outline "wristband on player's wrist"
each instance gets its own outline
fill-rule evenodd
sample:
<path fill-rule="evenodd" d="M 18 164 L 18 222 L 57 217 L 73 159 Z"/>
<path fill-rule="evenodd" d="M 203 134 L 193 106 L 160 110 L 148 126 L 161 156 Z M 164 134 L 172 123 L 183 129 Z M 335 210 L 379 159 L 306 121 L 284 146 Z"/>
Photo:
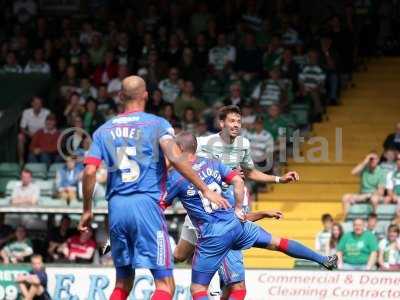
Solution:
<path fill-rule="evenodd" d="M 275 183 L 280 183 L 281 177 L 279 176 L 275 176 Z"/>

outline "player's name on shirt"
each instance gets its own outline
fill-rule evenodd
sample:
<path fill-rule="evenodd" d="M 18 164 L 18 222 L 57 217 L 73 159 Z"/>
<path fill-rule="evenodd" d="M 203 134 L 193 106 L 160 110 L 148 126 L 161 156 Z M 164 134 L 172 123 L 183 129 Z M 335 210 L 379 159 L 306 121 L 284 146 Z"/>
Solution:
<path fill-rule="evenodd" d="M 204 181 L 206 178 L 211 177 L 212 177 L 218 181 L 222 181 L 221 179 L 221 175 L 218 170 L 213 169 L 210 167 L 208 167 L 204 169 L 202 169 L 206 164 L 208 162 L 204 161 L 201 161 L 200 163 L 193 165 L 193 169 L 198 172 L 198 174 L 201 180 Z"/>

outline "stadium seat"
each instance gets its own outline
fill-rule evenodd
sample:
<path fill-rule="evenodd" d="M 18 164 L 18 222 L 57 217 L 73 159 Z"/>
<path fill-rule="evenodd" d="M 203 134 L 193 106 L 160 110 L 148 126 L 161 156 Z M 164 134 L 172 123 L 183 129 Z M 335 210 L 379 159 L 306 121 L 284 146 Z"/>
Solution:
<path fill-rule="evenodd" d="M 12 192 L 14 189 L 16 185 L 20 183 L 20 180 L 9 180 L 7 183 L 5 192 L 6 196 L 11 196 Z"/>
<path fill-rule="evenodd" d="M 372 208 L 371 205 L 367 204 L 353 204 L 349 209 L 346 220 L 353 220 L 356 218 L 361 218 L 366 219 L 368 215 L 368 214 L 372 212 Z"/>
<path fill-rule="evenodd" d="M 6 187 L 8 182 L 11 180 L 19 179 L 20 177 L 20 166 L 16 163 L 0 163 L 0 193 L 3 194 L 6 192 Z"/>
<path fill-rule="evenodd" d="M 39 202 L 39 206 L 50 207 L 65 207 L 67 206 L 64 200 L 60 199 L 56 199 L 49 197 L 40 197 Z"/>
<path fill-rule="evenodd" d="M 52 180 L 35 180 L 34 183 L 37 184 L 40 189 L 40 194 L 43 196 L 51 197 L 54 193 L 54 181 Z"/>
<path fill-rule="evenodd" d="M 69 205 L 70 207 L 77 208 L 83 208 L 83 202 L 79 201 L 72 201 Z"/>
<path fill-rule="evenodd" d="M 51 165 L 50 166 L 47 174 L 47 178 L 50 179 L 54 179 L 56 176 L 57 171 L 63 167 L 64 165 L 64 163 L 54 163 Z"/>
<path fill-rule="evenodd" d="M 20 166 L 16 163 L 0 163 L 0 176 L 1 178 L 6 177 L 20 178 Z"/>
<path fill-rule="evenodd" d="M 297 269 L 320 269 L 321 267 L 316 263 L 309 261 L 300 259 L 296 259 L 294 264 L 294 268 Z"/>
<path fill-rule="evenodd" d="M 388 226 L 392 223 L 389 221 L 378 221 L 377 227 L 376 228 L 376 232 L 378 236 L 380 239 L 385 237 L 387 230 Z"/>
<path fill-rule="evenodd" d="M 0 206 L 8 206 L 10 203 L 10 199 L 8 198 L 0 198 Z"/>
<path fill-rule="evenodd" d="M 392 204 L 382 204 L 377 207 L 377 211 L 376 211 L 379 220 L 391 220 L 395 214 L 397 206 L 398 205 Z"/>
<path fill-rule="evenodd" d="M 32 172 L 32 177 L 36 179 L 46 179 L 47 175 L 47 165 L 44 163 L 28 163 L 26 164 L 25 165 L 25 169 L 27 169 Z"/>

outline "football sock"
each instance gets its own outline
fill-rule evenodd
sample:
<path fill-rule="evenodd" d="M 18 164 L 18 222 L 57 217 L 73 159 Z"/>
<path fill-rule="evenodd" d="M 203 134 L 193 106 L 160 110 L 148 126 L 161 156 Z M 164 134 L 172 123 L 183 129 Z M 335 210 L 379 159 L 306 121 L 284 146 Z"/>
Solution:
<path fill-rule="evenodd" d="M 123 289 L 121 288 L 115 287 L 110 297 L 110 300 L 126 300 L 128 297 L 129 293 Z"/>
<path fill-rule="evenodd" d="M 231 292 L 229 296 L 228 300 L 244 300 L 246 295 L 246 290 L 235 290 Z"/>
<path fill-rule="evenodd" d="M 171 294 L 166 291 L 162 290 L 155 290 L 151 298 L 151 300 L 171 300 L 172 298 Z"/>
<path fill-rule="evenodd" d="M 192 293 L 193 300 L 208 300 L 208 295 L 207 291 L 201 291 L 197 292 L 193 294 Z"/>
<path fill-rule="evenodd" d="M 278 247 L 278 250 L 292 257 L 297 258 L 304 259 L 316 262 L 320 264 L 322 264 L 326 261 L 326 257 L 319 254 L 307 247 L 296 241 L 285 239 L 282 238 Z"/>

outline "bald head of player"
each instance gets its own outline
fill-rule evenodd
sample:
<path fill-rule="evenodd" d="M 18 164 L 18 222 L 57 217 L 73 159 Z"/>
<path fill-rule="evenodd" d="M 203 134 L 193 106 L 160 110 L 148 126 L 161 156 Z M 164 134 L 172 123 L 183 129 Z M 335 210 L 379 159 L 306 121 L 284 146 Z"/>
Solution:
<path fill-rule="evenodd" d="M 180 132 L 176 137 L 176 142 L 177 144 L 181 149 L 183 153 L 194 155 L 196 153 L 197 147 L 197 140 L 195 136 L 192 133 L 188 132 Z"/>
<path fill-rule="evenodd" d="M 146 83 L 141 77 L 132 75 L 134 76 L 129 76 L 123 79 L 122 84 L 122 88 L 120 93 L 120 97 L 125 106 L 125 111 L 138 110 L 144 110 L 148 97 L 148 93 L 146 87 Z"/>

